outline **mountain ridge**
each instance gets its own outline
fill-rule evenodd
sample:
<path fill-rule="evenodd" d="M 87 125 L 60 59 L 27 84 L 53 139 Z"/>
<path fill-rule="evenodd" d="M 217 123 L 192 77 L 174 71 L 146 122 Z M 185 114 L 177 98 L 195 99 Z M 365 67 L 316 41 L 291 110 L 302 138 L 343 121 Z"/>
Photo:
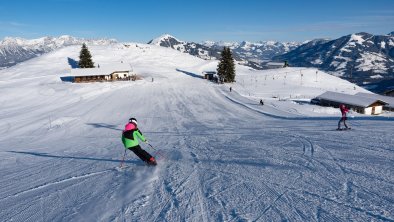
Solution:
<path fill-rule="evenodd" d="M 287 53 L 273 57 L 273 61 L 288 61 L 291 66 L 314 67 L 328 72 L 332 74 L 351 81 L 361 86 L 373 85 L 373 88 L 379 88 L 374 92 L 381 92 L 387 89 L 379 87 L 380 83 L 394 78 L 394 35 L 389 34 L 385 35 L 375 35 L 364 32 L 360 32 L 343 36 L 339 38 L 331 40 L 315 40 L 302 45 L 295 49 Z"/>
<path fill-rule="evenodd" d="M 181 52 L 186 53 L 205 59 L 219 59 L 224 46 L 228 47 L 232 50 L 234 59 L 243 64 L 258 69 L 263 69 L 263 63 L 269 60 L 276 55 L 282 54 L 298 47 L 302 43 L 292 42 L 287 42 L 283 43 L 274 41 L 260 41 L 255 43 L 246 41 L 239 42 L 207 41 L 200 43 L 182 41 L 168 34 L 164 34 L 149 41 L 147 44 L 149 44 L 172 48 Z"/>
<path fill-rule="evenodd" d="M 5 37 L 0 43 L 0 68 L 6 68 L 27 60 L 66 46 L 74 45 L 78 45 L 83 43 L 95 45 L 103 45 L 112 44 L 118 42 L 114 39 L 90 39 L 78 38 L 67 35 L 63 35 L 58 37 L 53 37 L 47 36 L 35 39 L 26 39 L 18 37 Z"/>

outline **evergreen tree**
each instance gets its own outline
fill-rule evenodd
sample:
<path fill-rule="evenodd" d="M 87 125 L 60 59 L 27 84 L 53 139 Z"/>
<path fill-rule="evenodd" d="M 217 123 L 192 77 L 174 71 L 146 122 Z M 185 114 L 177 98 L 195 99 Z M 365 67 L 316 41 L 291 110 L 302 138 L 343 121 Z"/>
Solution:
<path fill-rule="evenodd" d="M 220 82 L 234 82 L 235 80 L 235 66 L 231 51 L 229 47 L 224 47 L 222 52 L 221 54 L 221 58 L 217 68 L 217 72 L 220 79 Z"/>
<path fill-rule="evenodd" d="M 78 64 L 80 68 L 94 68 L 94 64 L 92 60 L 92 57 L 89 50 L 88 49 L 85 43 L 83 43 L 80 53 L 79 59 L 80 59 Z"/>
<path fill-rule="evenodd" d="M 235 82 L 235 65 L 233 57 L 231 51 L 229 47 L 227 47 L 227 67 L 226 78 L 228 81 L 229 82 Z"/>

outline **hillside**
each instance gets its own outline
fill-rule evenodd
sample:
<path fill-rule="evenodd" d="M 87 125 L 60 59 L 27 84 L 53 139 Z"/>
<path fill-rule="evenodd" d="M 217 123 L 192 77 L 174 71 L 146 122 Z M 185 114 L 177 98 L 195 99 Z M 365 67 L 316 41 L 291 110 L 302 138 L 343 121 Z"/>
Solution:
<path fill-rule="evenodd" d="M 339 110 L 298 103 L 327 89 L 348 92 L 364 91 L 353 84 L 320 71 L 316 77 L 316 69 L 290 68 L 272 71 L 256 71 L 237 64 L 237 83 L 218 85 L 200 78 L 202 71 L 216 69 L 217 60 L 205 60 L 167 48 L 146 44 L 130 43 L 89 47 L 95 62 L 101 64 L 122 62 L 130 64 L 142 80 L 133 82 L 118 82 L 74 84 L 61 82 L 59 77 L 69 74 L 70 68 L 67 58 L 76 59 L 81 46 L 70 46 L 61 48 L 0 71 L 0 185 L 0 221 L 380 221 L 394 221 L 392 196 L 394 177 L 392 173 L 393 147 L 393 117 L 387 117 L 356 115 L 347 122 L 354 130 L 344 132 L 335 130 L 339 115 Z M 137 118 L 139 127 L 155 150 L 141 142 L 142 147 L 157 157 L 159 166 L 147 167 L 130 152 L 126 158 L 126 169 L 118 169 L 124 150 L 120 138 L 124 125 L 131 116 Z M 257 105 L 260 97 L 266 101 L 265 106 Z M 300 72 L 304 74 L 301 82 Z"/>
<path fill-rule="evenodd" d="M 379 82 L 383 83 L 387 80 L 394 79 L 394 38 L 391 34 L 385 35 L 374 35 L 367 33 L 356 33 L 331 40 L 315 40 L 302 45 L 293 51 L 275 57 L 272 59 L 279 61 L 287 60 L 292 66 L 311 67 L 315 67 L 356 83 L 361 86 L 376 83 L 376 87 L 370 87 L 370 89 L 378 92 L 382 92 L 388 89 L 382 85 L 379 87 Z"/>

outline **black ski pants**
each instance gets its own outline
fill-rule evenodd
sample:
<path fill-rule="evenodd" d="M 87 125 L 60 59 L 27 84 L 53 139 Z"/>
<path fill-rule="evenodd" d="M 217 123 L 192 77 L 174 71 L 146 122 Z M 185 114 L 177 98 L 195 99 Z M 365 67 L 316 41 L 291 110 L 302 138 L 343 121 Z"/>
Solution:
<path fill-rule="evenodd" d="M 134 152 L 139 158 L 145 162 L 149 162 L 149 160 L 152 156 L 138 145 L 137 146 L 129 148 L 128 149 Z"/>
<path fill-rule="evenodd" d="M 347 124 L 346 126 L 346 121 L 347 117 L 343 117 L 339 120 L 338 125 L 338 129 L 340 129 L 340 123 L 343 121 L 345 127 L 348 128 Z"/>

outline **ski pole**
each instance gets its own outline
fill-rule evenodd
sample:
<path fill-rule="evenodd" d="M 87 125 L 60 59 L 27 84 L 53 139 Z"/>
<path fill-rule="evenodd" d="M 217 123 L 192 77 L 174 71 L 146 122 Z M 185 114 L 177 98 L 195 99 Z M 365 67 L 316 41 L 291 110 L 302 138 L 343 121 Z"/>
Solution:
<path fill-rule="evenodd" d="M 155 153 L 160 156 L 164 159 L 166 159 L 166 158 L 160 151 L 155 148 L 149 143 L 147 141 L 147 143 L 152 149 L 156 151 Z"/>
<path fill-rule="evenodd" d="M 126 154 L 126 148 L 125 151 L 120 165 L 120 168 L 122 168 Z"/>
<path fill-rule="evenodd" d="M 152 149 L 157 151 L 157 149 L 156 149 L 149 143 L 147 143 Z"/>

